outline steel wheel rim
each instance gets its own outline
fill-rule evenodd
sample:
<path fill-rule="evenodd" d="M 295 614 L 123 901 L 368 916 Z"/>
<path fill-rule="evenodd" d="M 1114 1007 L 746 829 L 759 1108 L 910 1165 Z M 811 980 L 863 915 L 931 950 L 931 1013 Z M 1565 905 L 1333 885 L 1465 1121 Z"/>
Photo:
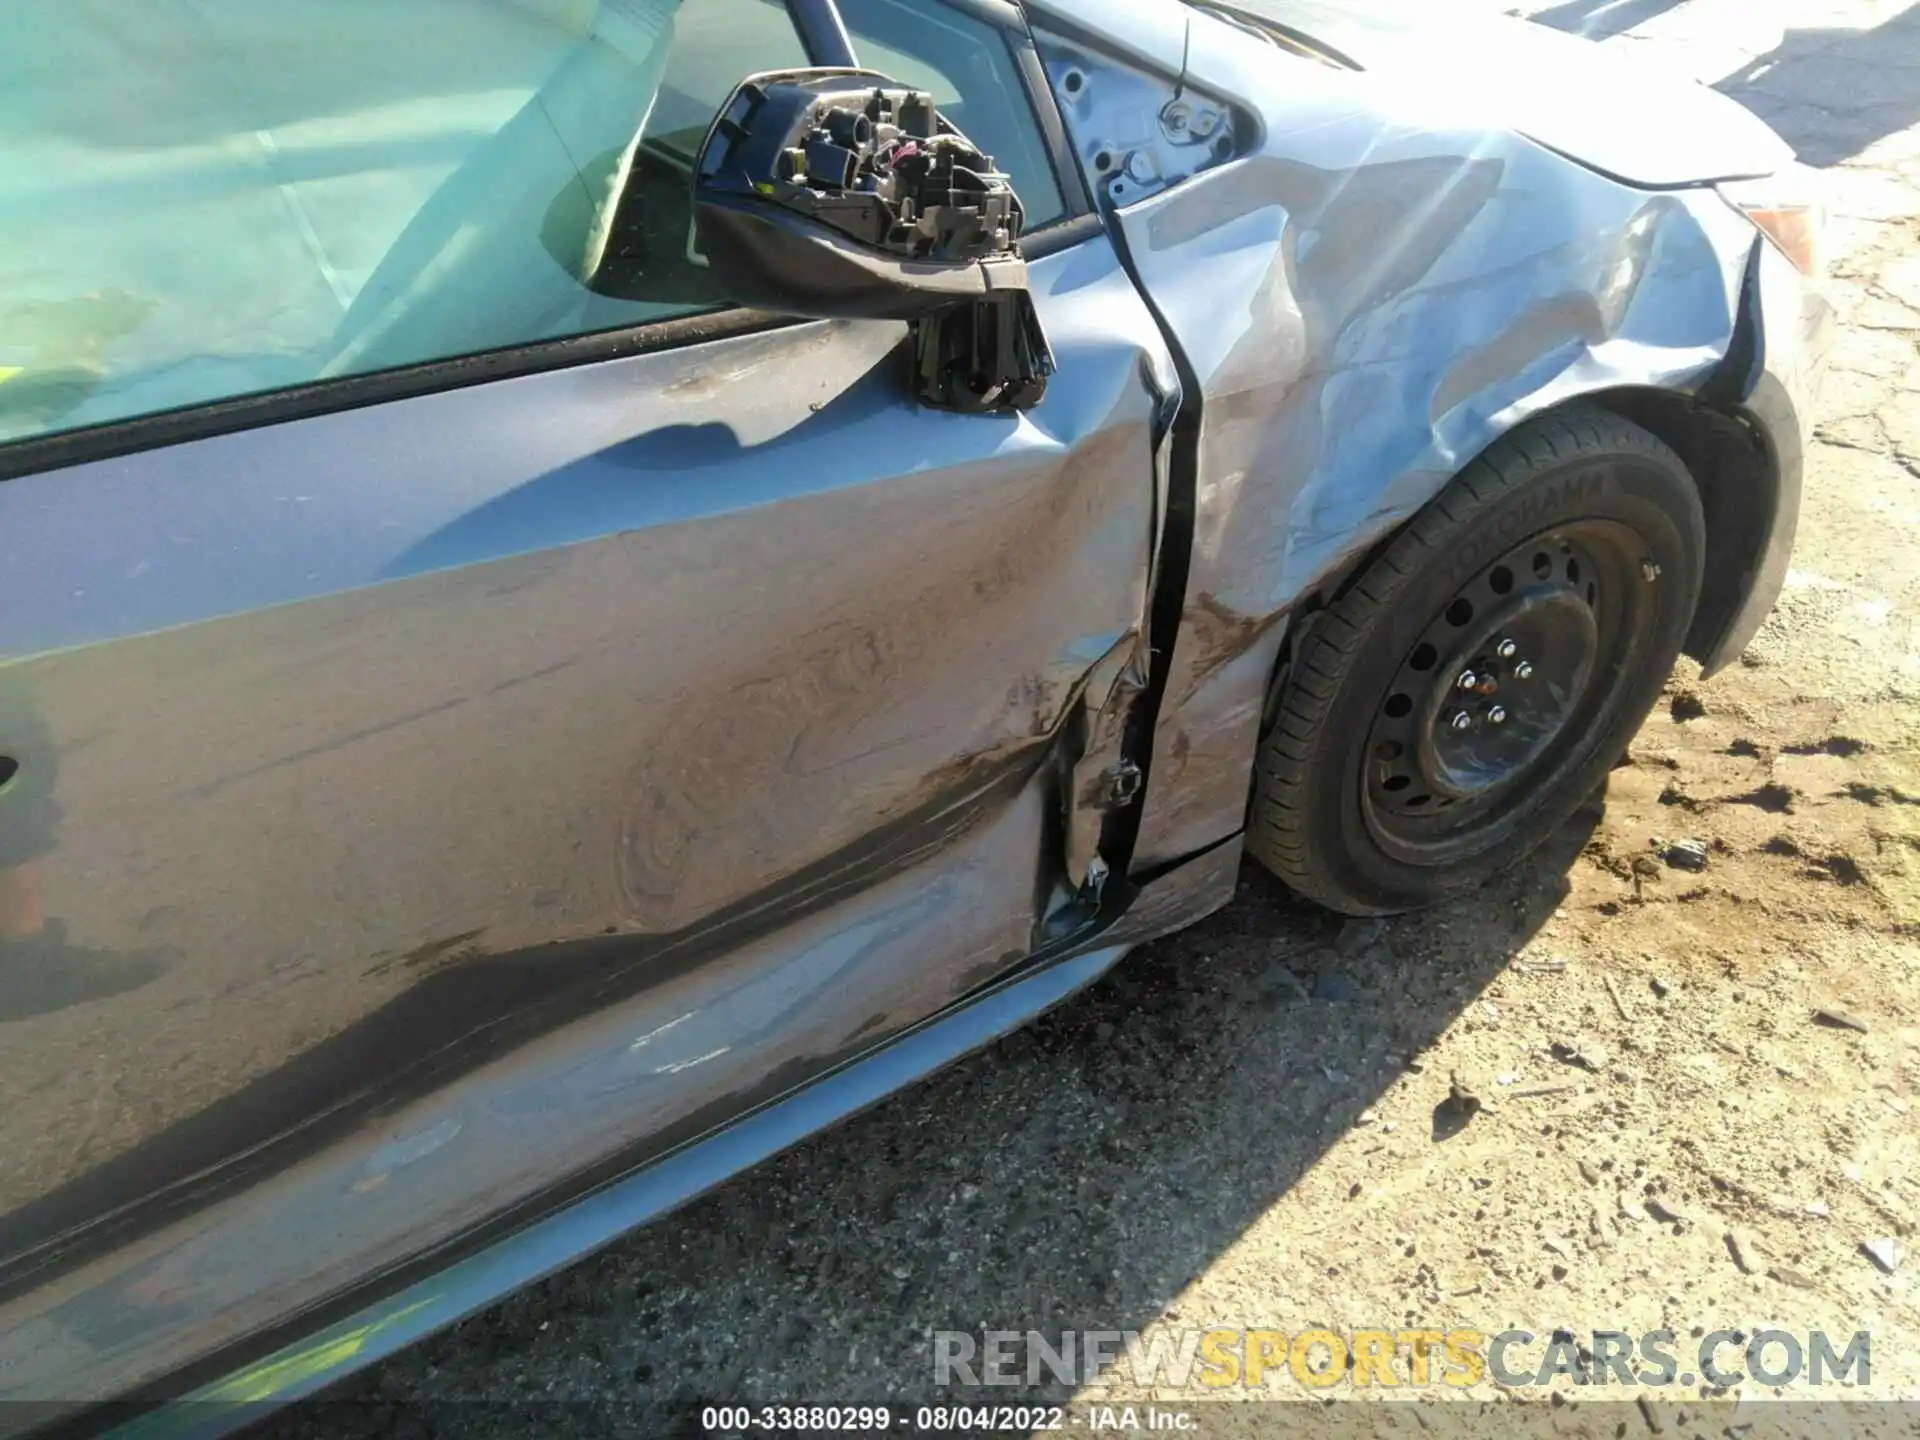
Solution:
<path fill-rule="evenodd" d="M 1619 679 L 1646 641 L 1654 618 L 1644 540 L 1629 526 L 1603 519 L 1561 524 L 1519 542 L 1459 586 L 1425 625 L 1372 709 L 1359 792 L 1364 819 L 1382 849 L 1412 863 L 1439 863 L 1488 848 L 1539 799 L 1553 777 L 1577 762 L 1596 735 L 1620 687 Z"/>

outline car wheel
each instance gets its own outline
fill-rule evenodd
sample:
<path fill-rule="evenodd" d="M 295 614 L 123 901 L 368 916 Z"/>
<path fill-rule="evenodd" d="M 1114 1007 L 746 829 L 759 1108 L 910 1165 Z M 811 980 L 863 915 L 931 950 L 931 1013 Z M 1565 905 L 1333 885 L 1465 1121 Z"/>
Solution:
<path fill-rule="evenodd" d="M 1688 630 L 1700 585 L 1705 532 L 1698 492 L 1680 458 L 1647 431 L 1606 412 L 1579 408 L 1527 424 L 1505 437 L 1454 479 L 1308 626 L 1282 682 L 1259 753 L 1248 831 L 1249 851 L 1297 892 L 1345 914 L 1386 914 L 1417 908 L 1460 894 L 1530 853 L 1597 788 L 1656 700 Z"/>

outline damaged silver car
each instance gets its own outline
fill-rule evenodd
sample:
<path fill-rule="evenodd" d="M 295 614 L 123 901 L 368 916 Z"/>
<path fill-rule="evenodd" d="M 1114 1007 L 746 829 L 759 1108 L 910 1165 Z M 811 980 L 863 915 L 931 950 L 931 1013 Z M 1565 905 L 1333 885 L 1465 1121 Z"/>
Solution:
<path fill-rule="evenodd" d="M 471 1312 L 1035 1016 L 1156 936 L 1228 902 L 1244 852 L 1326 907 L 1373 916 L 1457 897 L 1527 854 L 1597 788 L 1685 651 L 1709 674 L 1741 654 L 1783 584 L 1824 337 L 1817 194 L 1780 139 L 1732 102 L 1520 22 L 1376 0 L 491 0 L 29 0 L 0 59 L 0 1399 L 0 1428 L 238 1424 Z"/>

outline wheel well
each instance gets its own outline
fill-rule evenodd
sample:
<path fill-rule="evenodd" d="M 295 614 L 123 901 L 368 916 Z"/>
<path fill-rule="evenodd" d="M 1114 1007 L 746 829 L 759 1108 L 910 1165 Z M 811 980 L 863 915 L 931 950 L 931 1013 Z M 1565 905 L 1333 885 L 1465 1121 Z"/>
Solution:
<path fill-rule="evenodd" d="M 1753 582 L 1777 503 L 1778 474 L 1770 451 L 1759 434 L 1740 418 L 1681 393 L 1632 386 L 1583 396 L 1573 403 L 1603 407 L 1652 433 L 1680 455 L 1698 488 L 1704 514 L 1707 545 L 1701 593 L 1683 650 L 1697 659 L 1707 656 L 1732 622 Z"/>
<path fill-rule="evenodd" d="M 1701 592 L 1683 650 L 1698 660 L 1707 655 L 1732 622 L 1751 585 L 1778 501 L 1778 475 L 1772 455 L 1761 436 L 1741 419 L 1684 394 L 1650 387 L 1622 387 L 1580 396 L 1542 412 L 1538 419 L 1575 406 L 1601 407 L 1649 431 L 1681 456 L 1702 499 L 1707 546 Z M 1297 603 L 1271 679 L 1263 713 L 1263 731 L 1274 720 L 1288 668 L 1316 614 L 1335 603 L 1375 556 L 1387 550 L 1411 516 L 1339 568 Z"/>

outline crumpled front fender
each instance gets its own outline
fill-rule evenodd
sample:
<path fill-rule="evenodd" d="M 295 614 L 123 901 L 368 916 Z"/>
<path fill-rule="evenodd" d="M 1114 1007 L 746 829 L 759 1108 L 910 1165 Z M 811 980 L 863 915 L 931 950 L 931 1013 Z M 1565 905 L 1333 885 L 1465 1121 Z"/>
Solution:
<path fill-rule="evenodd" d="M 1713 374 L 1732 342 L 1753 228 L 1709 189 L 1649 193 L 1615 182 L 1505 130 L 1487 130 L 1417 107 L 1380 77 L 1336 70 L 1250 40 L 1245 31 L 1195 11 L 1182 84 L 1229 101 L 1242 112 L 1239 156 L 1113 213 L 1135 274 L 1183 358 L 1188 390 L 1200 396 L 1197 444 L 1190 461 L 1192 532 L 1181 614 L 1166 675 L 1132 870 L 1148 873 L 1242 828 L 1263 707 L 1289 612 L 1402 524 L 1491 442 L 1523 420 L 1581 395 L 1631 385 L 1689 392 Z M 1083 76 L 1087 103 L 1067 111 L 1070 127 L 1098 108 L 1101 75 Z"/>

